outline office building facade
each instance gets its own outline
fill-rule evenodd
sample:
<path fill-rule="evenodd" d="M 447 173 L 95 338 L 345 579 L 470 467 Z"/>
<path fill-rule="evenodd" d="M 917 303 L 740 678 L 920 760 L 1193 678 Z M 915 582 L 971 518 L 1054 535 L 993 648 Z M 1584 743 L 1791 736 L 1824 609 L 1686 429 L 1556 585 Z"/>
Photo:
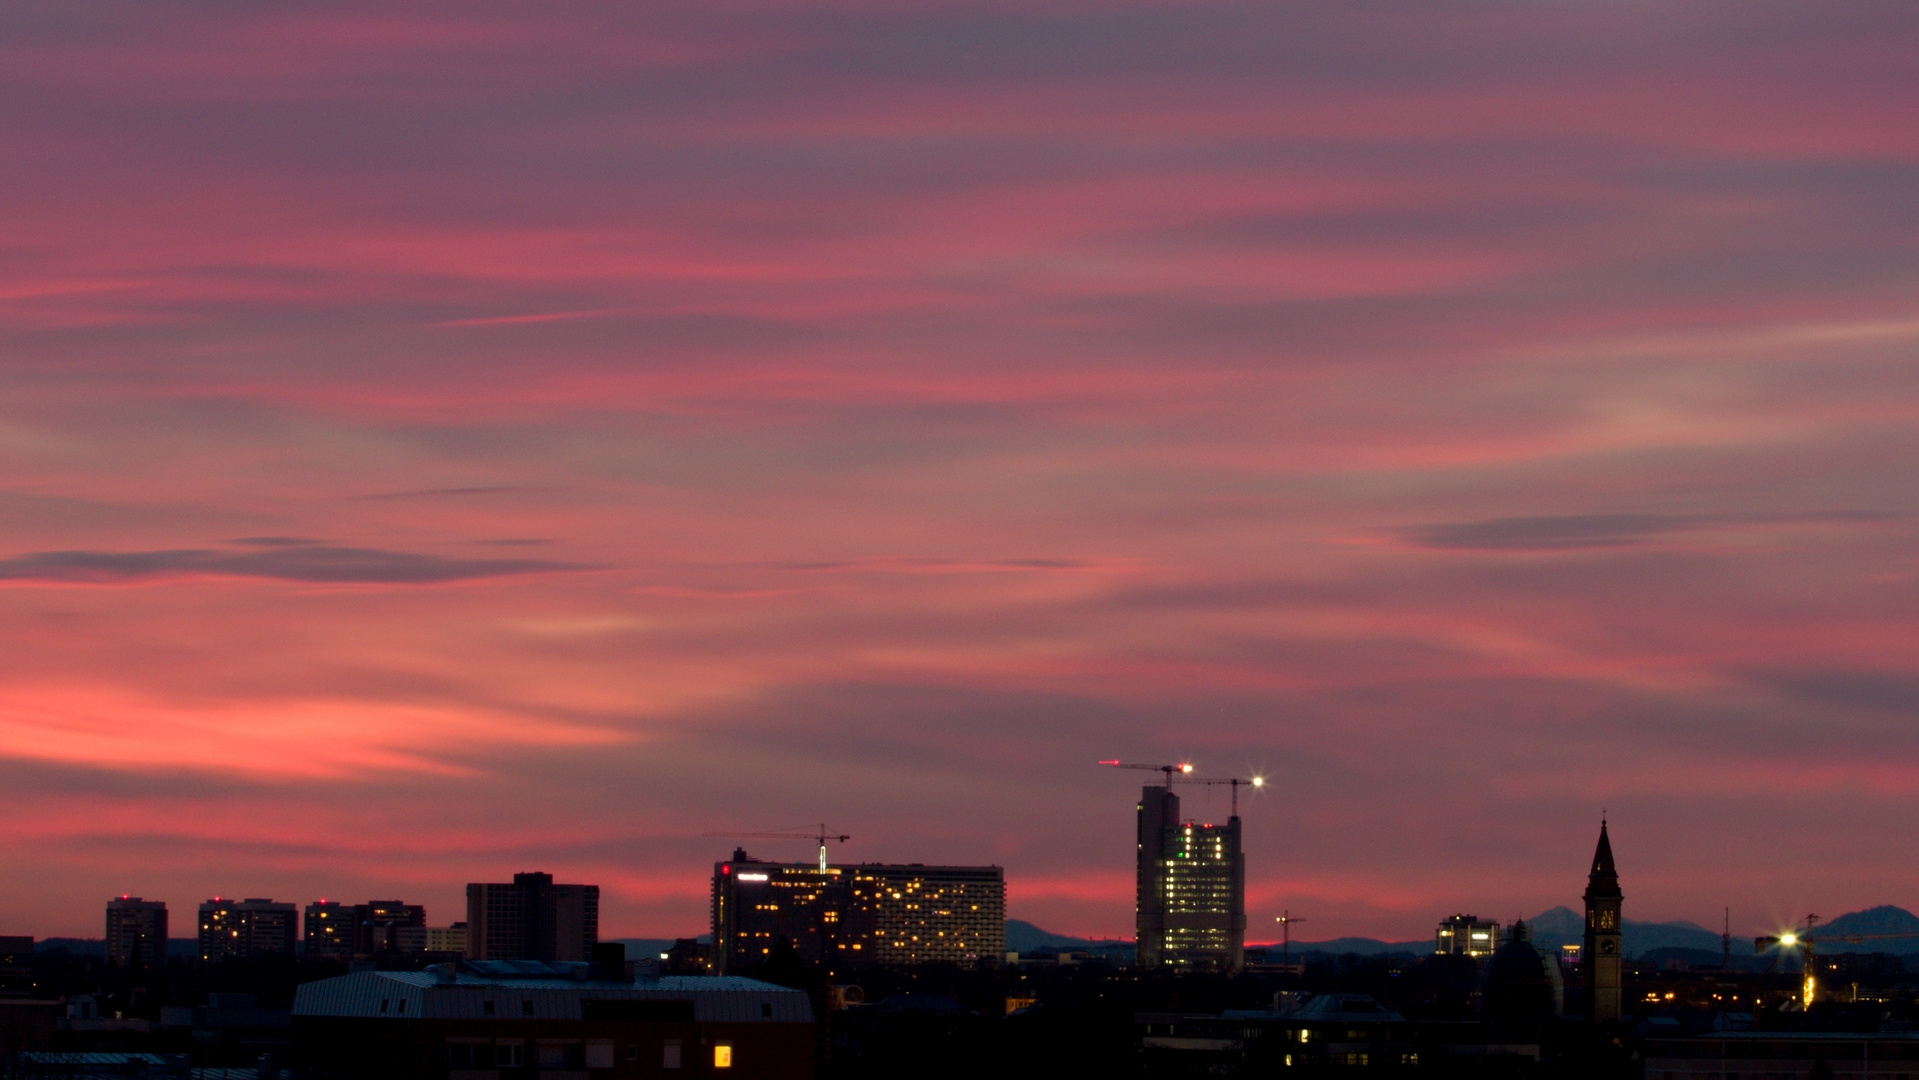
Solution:
<path fill-rule="evenodd" d="M 165 966 L 167 951 L 168 915 L 165 903 L 124 895 L 107 902 L 105 917 L 105 942 L 108 961 L 122 968 Z"/>
<path fill-rule="evenodd" d="M 816 863 L 763 863 L 738 850 L 733 859 L 715 864 L 712 892 L 713 960 L 722 972 L 746 972 L 768 961 L 783 938 L 803 961 L 841 967 L 867 964 L 900 968 L 939 963 L 969 967 L 1000 962 L 1004 949 L 1004 871 L 994 866 L 932 866 L 920 864 L 857 864 L 821 869 Z"/>
<path fill-rule="evenodd" d="M 209 963 L 273 956 L 294 956 L 299 927 L 299 912 L 295 904 L 257 898 L 234 901 L 215 898 L 200 904 L 198 926 L 199 955 L 202 962 Z"/>
<path fill-rule="evenodd" d="M 597 940 L 599 886 L 554 883 L 550 873 L 517 873 L 511 884 L 477 883 L 468 884 L 465 954 L 469 960 L 495 960 L 590 961 Z"/>
<path fill-rule="evenodd" d="M 1480 919 L 1471 914 L 1457 914 L 1442 921 L 1436 929 L 1435 955 L 1463 955 L 1477 958 L 1491 956 L 1501 945 L 1501 928 L 1497 921 Z"/>
<path fill-rule="evenodd" d="M 1145 968 L 1197 972 L 1237 973 L 1243 967 L 1245 874 L 1240 819 L 1235 814 L 1223 825 L 1181 820 L 1179 798 L 1168 785 L 1151 785 L 1144 787 L 1137 811 L 1136 922 L 1138 963 Z"/>

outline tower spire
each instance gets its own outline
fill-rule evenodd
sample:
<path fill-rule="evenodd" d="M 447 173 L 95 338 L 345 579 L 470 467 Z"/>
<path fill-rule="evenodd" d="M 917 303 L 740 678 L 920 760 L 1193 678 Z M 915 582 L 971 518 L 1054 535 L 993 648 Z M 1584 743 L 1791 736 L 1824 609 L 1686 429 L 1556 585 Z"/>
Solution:
<path fill-rule="evenodd" d="M 1584 942 L 1581 959 L 1587 1006 L 1587 1020 L 1597 1023 L 1615 1022 L 1622 1016 L 1622 929 L 1621 908 L 1623 900 L 1609 837 L 1608 823 L 1602 814 L 1602 827 L 1592 860 L 1588 884 L 1584 896 L 1586 911 Z"/>
<path fill-rule="evenodd" d="M 1602 826 L 1589 873 L 1588 897 L 1617 895 L 1619 891 L 1618 879 L 1606 821 L 1602 816 Z"/>

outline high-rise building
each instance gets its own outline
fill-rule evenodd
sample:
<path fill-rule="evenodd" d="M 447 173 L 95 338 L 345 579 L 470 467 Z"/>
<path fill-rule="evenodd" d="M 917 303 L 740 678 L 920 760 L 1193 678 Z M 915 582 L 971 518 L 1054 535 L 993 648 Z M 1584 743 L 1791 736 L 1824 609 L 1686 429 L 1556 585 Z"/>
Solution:
<path fill-rule="evenodd" d="M 371 901 L 361 906 L 360 931 L 358 950 L 362 955 L 374 955 L 404 951 L 399 941 L 399 932 L 405 929 L 425 927 L 424 906 L 394 901 Z"/>
<path fill-rule="evenodd" d="M 510 884 L 475 883 L 467 885 L 466 957 L 474 960 L 513 959 L 590 962 L 597 941 L 599 886 L 555 883 L 549 873 L 519 873 Z"/>
<path fill-rule="evenodd" d="M 304 954 L 309 959 L 329 958 L 345 960 L 353 957 L 357 951 L 362 907 L 323 899 L 307 905 L 304 912 Z"/>
<path fill-rule="evenodd" d="M 165 903 L 125 895 L 108 901 L 105 916 L 105 941 L 107 960 L 125 970 L 138 965 L 144 967 L 165 967 L 167 951 L 168 918 Z"/>
<path fill-rule="evenodd" d="M 349 958 L 419 950 L 412 931 L 424 929 L 425 915 L 423 906 L 396 901 L 375 901 L 354 905 L 321 900 L 307 906 L 304 918 L 306 956 L 315 957 Z"/>
<path fill-rule="evenodd" d="M 299 929 L 299 912 L 295 904 L 257 898 L 234 901 L 216 897 L 199 905 L 199 952 L 201 961 L 208 963 L 273 955 L 293 956 Z"/>
<path fill-rule="evenodd" d="M 874 965 L 903 968 L 935 962 L 966 966 L 999 963 L 1004 951 L 1004 873 L 1000 867 L 870 863 L 821 868 L 816 863 L 771 863 L 753 859 L 738 849 L 732 859 L 714 865 L 712 919 L 715 961 L 722 972 L 740 972 L 766 963 L 783 938 L 803 961 L 839 966 Z"/>
<path fill-rule="evenodd" d="M 1234 973 L 1242 968 L 1245 925 L 1244 875 L 1240 818 L 1235 814 L 1223 825 L 1181 820 L 1179 797 L 1165 784 L 1145 786 L 1137 810 L 1136 922 L 1138 963 L 1145 968 Z"/>
<path fill-rule="evenodd" d="M 1475 957 L 1491 956 L 1499 947 L 1501 942 L 1501 928 L 1497 921 L 1483 920 L 1471 914 L 1457 914 L 1442 921 L 1437 927 L 1435 953 L 1442 955 L 1463 955 Z"/>
<path fill-rule="evenodd" d="M 1622 937 L 1621 910 L 1623 901 L 1606 824 L 1604 819 L 1584 895 L 1586 916 L 1581 962 L 1588 1020 L 1595 1023 L 1617 1021 L 1622 1015 Z"/>

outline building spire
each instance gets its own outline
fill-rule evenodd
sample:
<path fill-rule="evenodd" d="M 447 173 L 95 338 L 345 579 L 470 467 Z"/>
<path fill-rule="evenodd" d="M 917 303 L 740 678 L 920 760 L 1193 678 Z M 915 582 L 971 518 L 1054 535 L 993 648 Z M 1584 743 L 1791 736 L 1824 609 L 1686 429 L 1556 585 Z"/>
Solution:
<path fill-rule="evenodd" d="M 1602 826 L 1589 874 L 1587 897 L 1606 896 L 1617 896 L 1620 892 L 1617 873 L 1609 838 L 1607 822 L 1602 816 Z"/>

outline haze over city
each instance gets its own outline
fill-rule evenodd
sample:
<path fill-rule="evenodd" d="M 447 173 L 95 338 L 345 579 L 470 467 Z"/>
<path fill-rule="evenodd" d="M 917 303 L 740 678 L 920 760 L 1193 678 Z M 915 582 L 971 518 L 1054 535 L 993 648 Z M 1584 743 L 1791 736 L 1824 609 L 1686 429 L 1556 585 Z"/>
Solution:
<path fill-rule="evenodd" d="M 1605 812 L 1630 916 L 1769 934 L 1807 914 L 1919 902 L 1918 565 L 1919 107 L 1909 4 L 808 3 L 9 5 L 0 17 L 0 678 L 0 933 L 97 937 L 107 897 L 406 897 L 443 922 L 464 910 L 464 885 L 535 869 L 600 886 L 601 937 L 701 934 L 722 833 L 832 825 L 837 860 L 1003 865 L 1008 915 L 1062 934 L 1132 936 L 1136 774 L 1098 767 L 1108 757 L 1267 780 L 1241 800 L 1252 940 L 1284 909 L 1310 919 L 1295 937 L 1425 939 L 1454 910 L 1506 920 L 1577 902 Z M 741 841 L 763 857 L 805 861 L 807 842 Z M 1194 815 L 1227 813 L 1219 789 L 1181 792 Z"/>

